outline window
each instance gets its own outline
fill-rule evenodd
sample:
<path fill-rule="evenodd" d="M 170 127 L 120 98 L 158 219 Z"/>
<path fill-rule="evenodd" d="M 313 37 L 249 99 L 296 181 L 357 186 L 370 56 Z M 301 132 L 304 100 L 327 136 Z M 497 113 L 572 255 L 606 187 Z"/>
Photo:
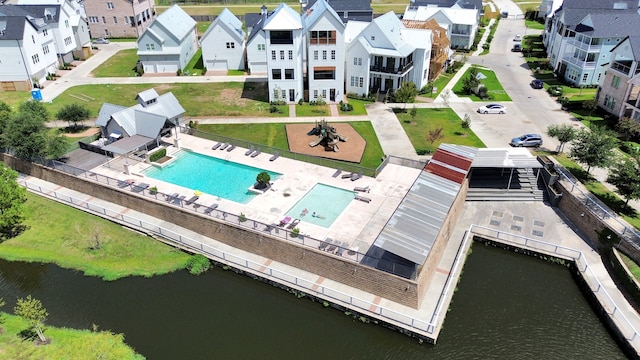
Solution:
<path fill-rule="evenodd" d="M 145 47 L 147 51 L 154 50 L 155 50 L 155 44 L 153 43 L 149 43 L 145 44 Z"/>
<path fill-rule="evenodd" d="M 318 89 L 314 90 L 314 99 L 317 98 L 318 98 L 318 90 L 316 90 Z"/>
<path fill-rule="evenodd" d="M 104 16 L 102 16 L 102 23 L 106 24 L 106 17 Z"/>
<path fill-rule="evenodd" d="M 69 21 L 67 20 L 65 20 L 65 27 L 68 28 L 69 28 Z"/>
<path fill-rule="evenodd" d="M 294 69 L 285 69 L 285 79 L 294 79 Z"/>
<path fill-rule="evenodd" d="M 50 46 L 47 45 L 43 46 L 43 52 L 44 54 L 48 54 L 49 52 L 49 47 Z"/>
<path fill-rule="evenodd" d="M 360 77 L 359 80 L 359 87 L 362 88 L 364 86 L 363 81 L 363 77 Z"/>
<path fill-rule="evenodd" d="M 235 47 L 235 43 L 233 42 L 226 42 L 226 48 L 229 49 L 234 49 Z"/>
<path fill-rule="evenodd" d="M 111 10 L 115 9 L 114 8 L 114 6 L 113 2 L 107 2 L 107 8 Z"/>
<path fill-rule="evenodd" d="M 352 76 L 350 78 L 350 85 L 351 87 L 355 87 L 356 85 L 356 77 Z"/>
<path fill-rule="evenodd" d="M 282 90 L 281 93 L 281 97 L 282 99 L 286 99 L 286 90 Z"/>
<path fill-rule="evenodd" d="M 276 60 L 276 51 L 274 50 L 272 50 L 271 53 L 272 60 Z"/>
<path fill-rule="evenodd" d="M 277 87 L 275 90 L 274 88 L 273 97 L 273 98 L 277 100 L 278 98 L 279 100 L 279 95 Z"/>
<path fill-rule="evenodd" d="M 602 73 L 598 73 L 597 80 L 598 84 L 600 82 Z"/>
<path fill-rule="evenodd" d="M 354 65 L 361 66 L 362 64 L 362 58 L 355 58 L 354 56 Z"/>
<path fill-rule="evenodd" d="M 616 99 L 613 97 L 609 95 L 606 95 L 605 98 L 604 106 L 611 110 L 613 110 L 616 104 Z"/>
<path fill-rule="evenodd" d="M 322 52 L 322 58 L 323 60 L 327 60 L 327 52 L 328 51 L 324 50 Z"/>
<path fill-rule="evenodd" d="M 31 38 L 32 36 L 32 41 L 35 45 L 35 38 L 32 34 Z"/>
<path fill-rule="evenodd" d="M 313 59 L 317 61 L 318 59 L 318 52 L 319 54 L 318 50 L 314 50 L 313 55 Z"/>
<path fill-rule="evenodd" d="M 43 29 L 43 34 L 44 36 L 48 36 L 48 30 L 47 29 Z"/>
<path fill-rule="evenodd" d="M 611 86 L 616 89 L 618 89 L 620 84 L 620 77 L 618 76 L 613 76 L 612 83 L 611 81 Z"/>
<path fill-rule="evenodd" d="M 32 62 L 35 64 L 39 62 L 39 56 L 40 55 L 36 54 L 32 56 Z"/>
<path fill-rule="evenodd" d="M 292 50 L 288 50 L 288 58 L 289 60 L 293 60 L 293 52 Z"/>
<path fill-rule="evenodd" d="M 588 73 L 584 73 L 583 75 L 582 82 L 586 82 L 588 79 Z"/>
<path fill-rule="evenodd" d="M 259 44 L 257 45 L 258 51 L 265 51 L 266 47 L 265 48 L 265 44 Z"/>
<path fill-rule="evenodd" d="M 315 67 L 314 70 L 314 79 L 317 80 L 335 80 L 335 71 L 336 73 L 335 67 Z"/>
<path fill-rule="evenodd" d="M 274 45 L 275 44 L 285 44 L 292 45 L 293 43 L 293 35 L 292 31 L 271 31 L 270 30 L 269 35 L 270 44 Z"/>
<path fill-rule="evenodd" d="M 272 69 L 272 79 L 277 80 L 283 79 L 282 78 L 282 76 L 281 69 Z"/>
<path fill-rule="evenodd" d="M 348 17 L 348 11 L 345 11 L 343 15 L 343 18 L 347 19 Z"/>
<path fill-rule="evenodd" d="M 375 36 L 371 36 L 371 40 L 374 41 L 375 41 Z"/>
<path fill-rule="evenodd" d="M 312 45 L 327 45 L 331 44 L 332 45 L 336 44 L 336 30 L 332 31 L 313 31 L 309 32 L 309 43 Z"/>
<path fill-rule="evenodd" d="M 280 50 L 280 60 L 284 60 L 285 59 L 285 55 L 284 50 Z"/>
<path fill-rule="evenodd" d="M 335 50 L 331 50 L 331 60 L 335 60 L 336 58 L 336 52 Z"/>
<path fill-rule="evenodd" d="M 113 20 L 114 24 L 117 24 L 117 17 L 115 16 L 113 16 Z"/>
<path fill-rule="evenodd" d="M 68 38 L 67 36 L 64 40 L 66 46 L 68 46 L 72 44 L 72 40 L 70 36 Z"/>
<path fill-rule="evenodd" d="M 322 95 L 323 99 L 326 99 L 327 95 L 327 93 L 326 89 L 323 89 L 322 91 Z"/>

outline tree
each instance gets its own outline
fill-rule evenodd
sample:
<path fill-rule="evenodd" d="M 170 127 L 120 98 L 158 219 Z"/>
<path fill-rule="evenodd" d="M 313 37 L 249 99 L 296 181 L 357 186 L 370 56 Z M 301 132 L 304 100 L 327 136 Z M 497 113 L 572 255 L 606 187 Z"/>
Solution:
<path fill-rule="evenodd" d="M 469 71 L 469 75 L 465 78 L 463 80 L 463 91 L 467 94 L 472 94 L 473 89 L 478 86 L 480 82 L 478 78 L 478 68 L 474 66 L 472 66 Z"/>
<path fill-rule="evenodd" d="M 575 139 L 571 142 L 572 146 L 570 157 L 575 159 L 580 162 L 587 165 L 587 174 L 592 166 L 601 167 L 609 163 L 614 155 L 614 150 L 617 145 L 617 140 L 612 132 L 602 127 L 595 126 L 592 130 L 587 129 L 583 129 L 578 132 Z"/>
<path fill-rule="evenodd" d="M 80 105 L 76 103 L 66 105 L 61 109 L 60 109 L 56 115 L 57 119 L 67 121 L 70 127 L 77 129 L 83 127 L 82 123 L 90 117 L 90 110 L 83 105 Z M 80 126 L 77 124 L 80 123 Z"/>
<path fill-rule="evenodd" d="M 597 107 L 598 105 L 596 100 L 594 99 L 588 99 L 590 100 L 585 100 L 582 105 L 583 108 L 588 111 L 588 116 L 587 120 L 590 122 L 592 113 Z"/>
<path fill-rule="evenodd" d="M 616 129 L 620 135 L 623 139 L 628 140 L 638 137 L 640 134 L 640 124 L 637 120 L 626 117 L 622 117 L 616 125 Z"/>
<path fill-rule="evenodd" d="M 26 189 L 22 187 L 17 183 L 18 173 L 15 171 L 1 164 L 0 165 L 0 242 L 16 236 L 22 232 L 27 227 L 22 223 L 25 219 L 23 205 L 26 201 Z"/>
<path fill-rule="evenodd" d="M 444 136 L 442 126 L 437 128 L 429 131 L 427 136 L 426 139 L 430 144 L 434 144 L 437 141 L 443 138 Z"/>
<path fill-rule="evenodd" d="M 0 149 L 5 147 L 4 136 L 5 130 L 7 125 L 10 121 L 13 115 L 12 109 L 9 105 L 2 101 L 0 101 Z"/>
<path fill-rule="evenodd" d="M 627 205 L 630 199 L 640 199 L 640 167 L 636 159 L 627 157 L 624 157 L 618 161 L 609 169 L 609 173 L 607 181 L 608 182 L 616 187 L 618 193 L 626 198 L 625 205 Z"/>
<path fill-rule="evenodd" d="M 412 123 L 416 123 L 415 122 L 417 115 L 418 111 L 416 107 L 414 106 L 413 106 L 410 111 L 410 115 L 412 120 Z"/>
<path fill-rule="evenodd" d="M 411 81 L 407 81 L 402 84 L 400 88 L 396 90 L 395 95 L 395 101 L 401 103 L 413 103 L 415 100 L 415 98 L 418 94 L 418 90 L 415 84 Z"/>
<path fill-rule="evenodd" d="M 444 89 L 439 95 L 446 107 L 450 106 L 449 105 L 449 101 L 451 96 L 451 91 L 448 89 Z"/>
<path fill-rule="evenodd" d="M 554 124 L 547 127 L 547 134 L 551 137 L 556 138 L 560 143 L 560 147 L 558 153 L 562 153 L 564 149 L 565 144 L 572 141 L 576 138 L 577 134 L 577 130 L 571 125 L 567 124 L 563 124 L 559 125 Z"/>
<path fill-rule="evenodd" d="M 269 185 L 270 180 L 270 176 L 267 172 L 263 171 L 257 175 L 256 180 L 258 184 L 256 187 L 258 189 L 263 189 Z"/>
<path fill-rule="evenodd" d="M 28 114 L 32 116 L 43 123 L 49 120 L 49 115 L 48 111 L 42 103 L 34 101 L 28 101 L 21 104 L 18 109 L 18 113 L 24 113 Z"/>
<path fill-rule="evenodd" d="M 46 146 L 45 157 L 49 159 L 56 159 L 60 158 L 65 155 L 69 147 L 69 141 L 67 137 L 61 134 L 53 135 L 55 134 L 48 134 L 46 137 Z"/>
<path fill-rule="evenodd" d="M 39 156 L 43 156 L 46 152 L 47 144 L 47 130 L 43 121 L 27 112 L 19 112 L 9 123 L 5 130 L 5 139 L 7 147 L 13 148 L 16 156 L 26 160 L 33 160 Z"/>
<path fill-rule="evenodd" d="M 35 330 L 41 342 L 46 342 L 46 339 L 43 333 L 44 323 L 49 314 L 43 306 L 40 300 L 32 298 L 29 294 L 26 299 L 19 298 L 14 309 L 15 314 L 21 317 L 29 323 L 31 329 Z"/>

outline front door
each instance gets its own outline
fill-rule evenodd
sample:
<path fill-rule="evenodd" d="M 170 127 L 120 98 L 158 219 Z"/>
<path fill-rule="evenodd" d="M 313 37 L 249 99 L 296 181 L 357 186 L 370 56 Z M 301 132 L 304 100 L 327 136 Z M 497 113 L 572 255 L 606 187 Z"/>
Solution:
<path fill-rule="evenodd" d="M 330 92 L 329 99 L 330 101 L 335 102 L 335 100 L 336 90 L 332 88 L 331 90 L 330 88 Z"/>
<path fill-rule="evenodd" d="M 289 101 L 291 102 L 295 102 L 295 90 L 293 89 L 289 89 Z"/>
<path fill-rule="evenodd" d="M 394 80 L 392 79 L 385 79 L 385 85 L 384 90 L 386 91 L 393 90 L 394 88 Z"/>

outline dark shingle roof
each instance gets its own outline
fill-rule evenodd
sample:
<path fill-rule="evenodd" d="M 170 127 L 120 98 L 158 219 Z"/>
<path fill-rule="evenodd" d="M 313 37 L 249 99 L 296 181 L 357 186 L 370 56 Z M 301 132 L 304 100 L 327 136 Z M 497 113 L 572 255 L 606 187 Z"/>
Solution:
<path fill-rule="evenodd" d="M 414 0 L 411 5 L 420 6 L 435 5 L 439 7 L 445 7 L 449 8 L 457 4 L 462 8 L 467 9 L 477 9 L 482 11 L 483 7 L 482 4 L 482 0 Z"/>
<path fill-rule="evenodd" d="M 25 10 L 22 6 L 12 5 L 0 5 L 0 21 L 6 21 L 6 28 L 4 33 L 0 33 L 0 40 L 21 40 L 23 37 L 25 24 L 29 24 L 36 29 L 44 28 L 46 24 L 42 18 L 37 18 Z"/>
<path fill-rule="evenodd" d="M 259 13 L 246 13 L 244 18 L 245 20 L 245 25 L 248 29 L 252 27 L 259 22 L 261 18 L 261 14 Z"/>
<path fill-rule="evenodd" d="M 327 2 L 336 12 L 347 11 L 366 11 L 368 10 L 372 11 L 369 0 L 327 0 Z M 307 9 L 311 8 L 315 4 L 316 0 L 309 0 L 308 2 Z"/>
<path fill-rule="evenodd" d="M 596 37 L 600 38 L 605 37 L 620 37 L 630 35 L 633 33 L 640 35 L 640 30 L 639 32 L 636 26 L 640 23 L 640 14 L 635 12 L 631 13 L 620 13 L 614 10 L 611 11 L 598 13 L 592 13 L 590 16 L 593 26 L 593 27 L 582 24 L 577 25 L 575 29 L 576 31 L 592 37 Z"/>
<path fill-rule="evenodd" d="M 44 19 L 48 23 L 55 23 L 59 22 L 60 11 L 60 5 L 15 5 L 23 9 L 34 17 Z M 47 18 L 47 14 L 51 15 Z"/>

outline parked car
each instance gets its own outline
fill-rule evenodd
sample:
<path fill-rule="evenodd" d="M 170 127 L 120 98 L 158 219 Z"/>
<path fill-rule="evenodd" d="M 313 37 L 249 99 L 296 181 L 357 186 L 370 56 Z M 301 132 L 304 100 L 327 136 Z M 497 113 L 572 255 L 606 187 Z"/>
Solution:
<path fill-rule="evenodd" d="M 541 89 L 545 86 L 543 86 L 543 81 L 539 79 L 535 79 L 531 81 L 530 86 L 534 89 Z"/>
<path fill-rule="evenodd" d="M 514 44 L 511 50 L 513 52 L 522 52 L 522 47 L 521 43 L 514 43 Z"/>
<path fill-rule="evenodd" d="M 539 147 L 543 144 L 542 137 L 538 134 L 526 134 L 519 137 L 513 138 L 510 143 L 511 146 L 518 147 Z"/>
<path fill-rule="evenodd" d="M 109 40 L 105 38 L 97 38 L 92 41 L 93 44 L 109 44 Z"/>
<path fill-rule="evenodd" d="M 506 107 L 502 105 L 498 104 L 488 104 L 483 106 L 482 106 L 477 109 L 477 112 L 483 114 L 490 114 L 488 113 L 497 114 L 505 114 L 507 111 Z"/>
<path fill-rule="evenodd" d="M 513 40 L 514 41 L 520 42 L 522 40 L 522 36 L 518 34 L 516 35 L 515 36 Z"/>

